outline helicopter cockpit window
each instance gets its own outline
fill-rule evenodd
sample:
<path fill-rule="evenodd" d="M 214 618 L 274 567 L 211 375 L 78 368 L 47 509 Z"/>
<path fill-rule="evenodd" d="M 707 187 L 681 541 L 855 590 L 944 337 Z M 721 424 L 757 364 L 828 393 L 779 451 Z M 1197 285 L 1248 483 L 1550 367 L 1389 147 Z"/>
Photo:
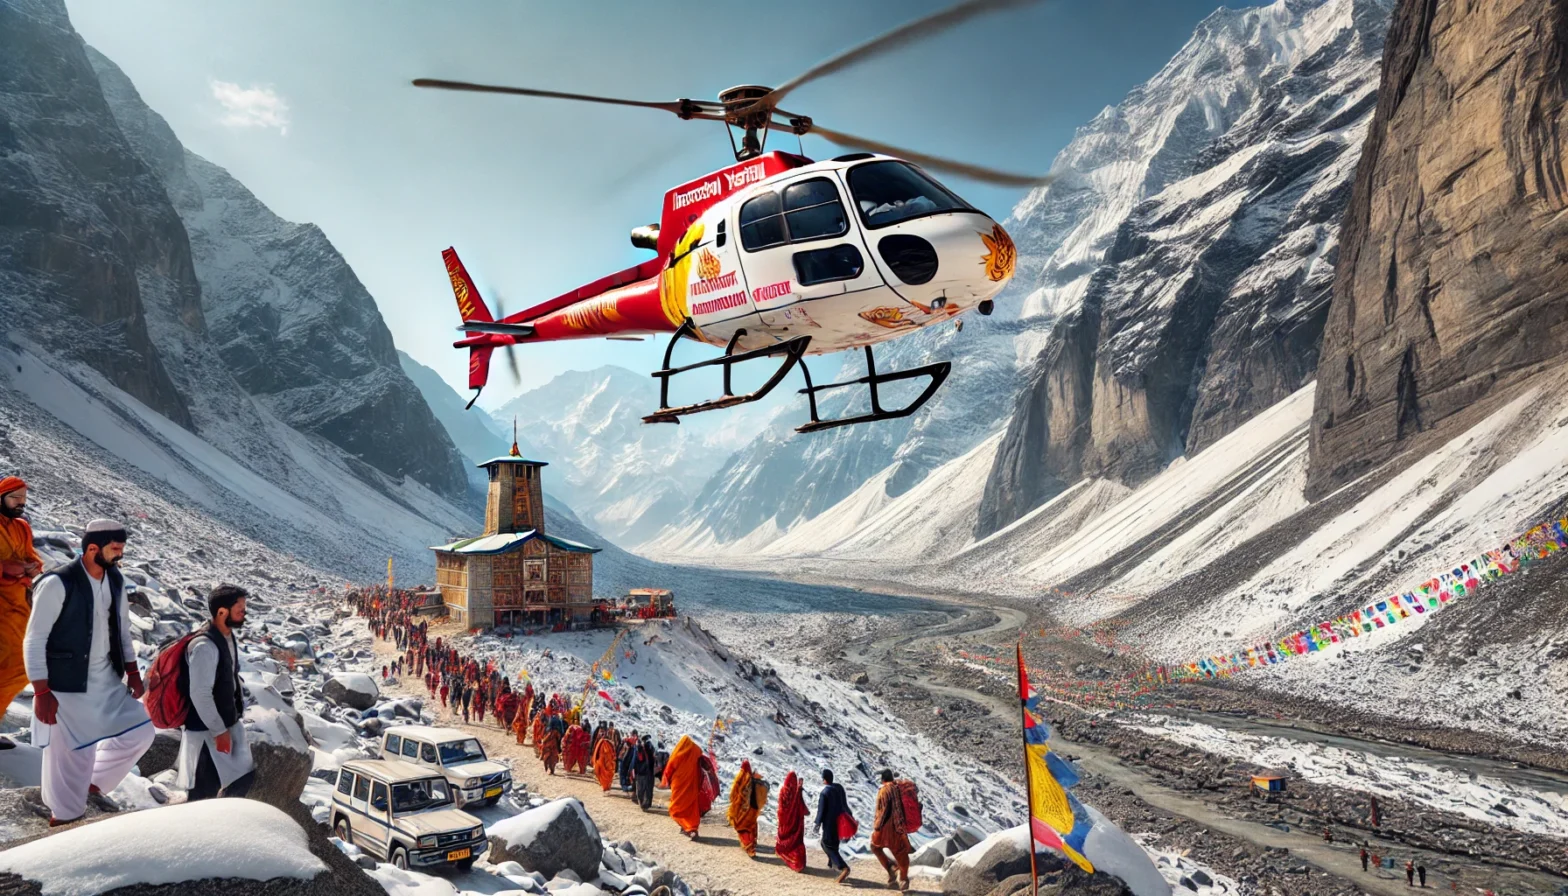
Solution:
<path fill-rule="evenodd" d="M 935 213 L 966 210 L 971 208 L 956 196 L 916 168 L 904 162 L 888 160 L 866 163 L 848 171 L 848 183 L 866 227 L 872 229 Z"/>
<path fill-rule="evenodd" d="M 833 182 L 825 178 L 817 178 L 789 185 L 783 191 L 783 202 L 788 235 L 791 243 L 839 236 L 847 232 L 848 227 L 846 215 L 836 187 Z"/>
<path fill-rule="evenodd" d="M 770 191 L 747 201 L 739 211 L 739 226 L 742 244 L 746 250 L 752 251 L 786 243 L 788 239 L 785 233 L 782 207 L 777 193 Z"/>

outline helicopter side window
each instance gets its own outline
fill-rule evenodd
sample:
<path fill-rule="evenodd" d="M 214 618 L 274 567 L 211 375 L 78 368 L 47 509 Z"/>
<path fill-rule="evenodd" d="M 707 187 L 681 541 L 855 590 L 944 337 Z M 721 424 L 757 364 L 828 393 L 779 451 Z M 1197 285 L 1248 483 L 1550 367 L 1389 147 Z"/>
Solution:
<path fill-rule="evenodd" d="M 715 248 L 723 248 L 727 241 L 726 220 L 721 218 L 717 223 L 715 239 Z"/>
<path fill-rule="evenodd" d="M 789 185 L 783 191 L 783 204 L 788 235 L 791 243 L 840 236 L 847 232 L 848 226 L 846 214 L 837 189 L 833 182 L 825 178 L 817 178 Z"/>
<path fill-rule="evenodd" d="M 866 163 L 848 171 L 848 183 L 866 228 L 873 229 L 935 213 L 972 210 L 966 203 L 918 169 L 904 162 L 888 160 Z"/>
<path fill-rule="evenodd" d="M 862 255 L 854 245 L 848 243 L 826 248 L 796 253 L 792 258 L 798 284 L 806 286 L 827 282 L 856 279 L 864 269 L 864 261 Z"/>
<path fill-rule="evenodd" d="M 778 194 L 770 191 L 747 201 L 739 210 L 739 225 L 742 244 L 748 252 L 786 243 L 788 239 L 785 232 L 783 212 Z"/>

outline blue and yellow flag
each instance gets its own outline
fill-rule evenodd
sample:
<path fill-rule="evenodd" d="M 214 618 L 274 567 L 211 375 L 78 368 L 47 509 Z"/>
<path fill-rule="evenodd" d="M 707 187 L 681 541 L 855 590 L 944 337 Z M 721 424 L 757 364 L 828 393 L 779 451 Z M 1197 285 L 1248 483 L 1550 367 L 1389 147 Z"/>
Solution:
<path fill-rule="evenodd" d="M 1038 715 L 1039 697 L 1029 685 L 1019 644 L 1017 651 L 1019 687 L 1023 710 L 1023 723 L 1029 795 L 1029 825 L 1034 842 L 1063 854 L 1087 872 L 1093 872 L 1093 865 L 1082 853 L 1084 840 L 1092 824 L 1074 797 L 1066 789 L 1077 783 L 1078 777 L 1070 765 L 1051 752 L 1049 728 Z"/>

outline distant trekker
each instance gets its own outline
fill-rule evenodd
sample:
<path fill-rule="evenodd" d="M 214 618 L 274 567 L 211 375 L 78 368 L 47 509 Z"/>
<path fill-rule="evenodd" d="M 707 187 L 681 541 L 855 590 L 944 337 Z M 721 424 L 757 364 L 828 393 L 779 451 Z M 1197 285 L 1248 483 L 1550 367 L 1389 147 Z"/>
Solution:
<path fill-rule="evenodd" d="M 1414 860 L 1407 860 L 1405 868 L 1405 872 L 1407 879 L 1407 886 L 1414 887 L 1415 869 Z"/>
<path fill-rule="evenodd" d="M 895 778 L 891 770 L 883 769 L 881 773 L 881 785 L 877 794 L 872 836 L 870 843 L 873 854 L 888 873 L 888 887 L 907 891 L 909 887 L 909 862 L 911 846 L 906 833 L 899 823 L 899 797 L 894 784 Z"/>
<path fill-rule="evenodd" d="M 1364 846 L 1359 850 L 1359 855 L 1363 871 L 1366 872 L 1369 870 L 1369 852 Z"/>
<path fill-rule="evenodd" d="M 851 870 L 839 852 L 840 837 L 839 833 L 840 817 L 849 814 L 846 794 L 842 786 L 834 782 L 833 771 L 824 769 L 822 773 L 823 788 L 820 792 L 817 811 L 813 828 L 820 831 L 820 842 L 830 869 L 840 871 L 837 882 L 842 884 L 848 877 Z"/>

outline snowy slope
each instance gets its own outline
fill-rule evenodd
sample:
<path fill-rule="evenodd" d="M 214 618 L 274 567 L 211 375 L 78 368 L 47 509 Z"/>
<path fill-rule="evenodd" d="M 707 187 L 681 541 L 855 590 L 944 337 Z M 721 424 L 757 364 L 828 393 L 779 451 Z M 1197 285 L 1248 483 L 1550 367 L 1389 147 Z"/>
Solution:
<path fill-rule="evenodd" d="M 459 453 L 399 364 L 393 340 L 371 296 L 319 227 L 281 220 L 225 170 L 185 150 L 162 117 L 146 106 L 129 80 L 113 62 L 89 48 L 87 52 L 120 133 L 160 183 L 184 227 L 201 303 L 200 338 L 221 361 L 221 369 L 189 374 L 187 392 L 202 391 L 215 378 L 230 379 L 294 428 L 317 434 L 390 477 L 411 476 L 452 500 L 464 501 L 467 481 Z M 175 321 L 160 321 L 153 338 L 173 330 Z"/>

